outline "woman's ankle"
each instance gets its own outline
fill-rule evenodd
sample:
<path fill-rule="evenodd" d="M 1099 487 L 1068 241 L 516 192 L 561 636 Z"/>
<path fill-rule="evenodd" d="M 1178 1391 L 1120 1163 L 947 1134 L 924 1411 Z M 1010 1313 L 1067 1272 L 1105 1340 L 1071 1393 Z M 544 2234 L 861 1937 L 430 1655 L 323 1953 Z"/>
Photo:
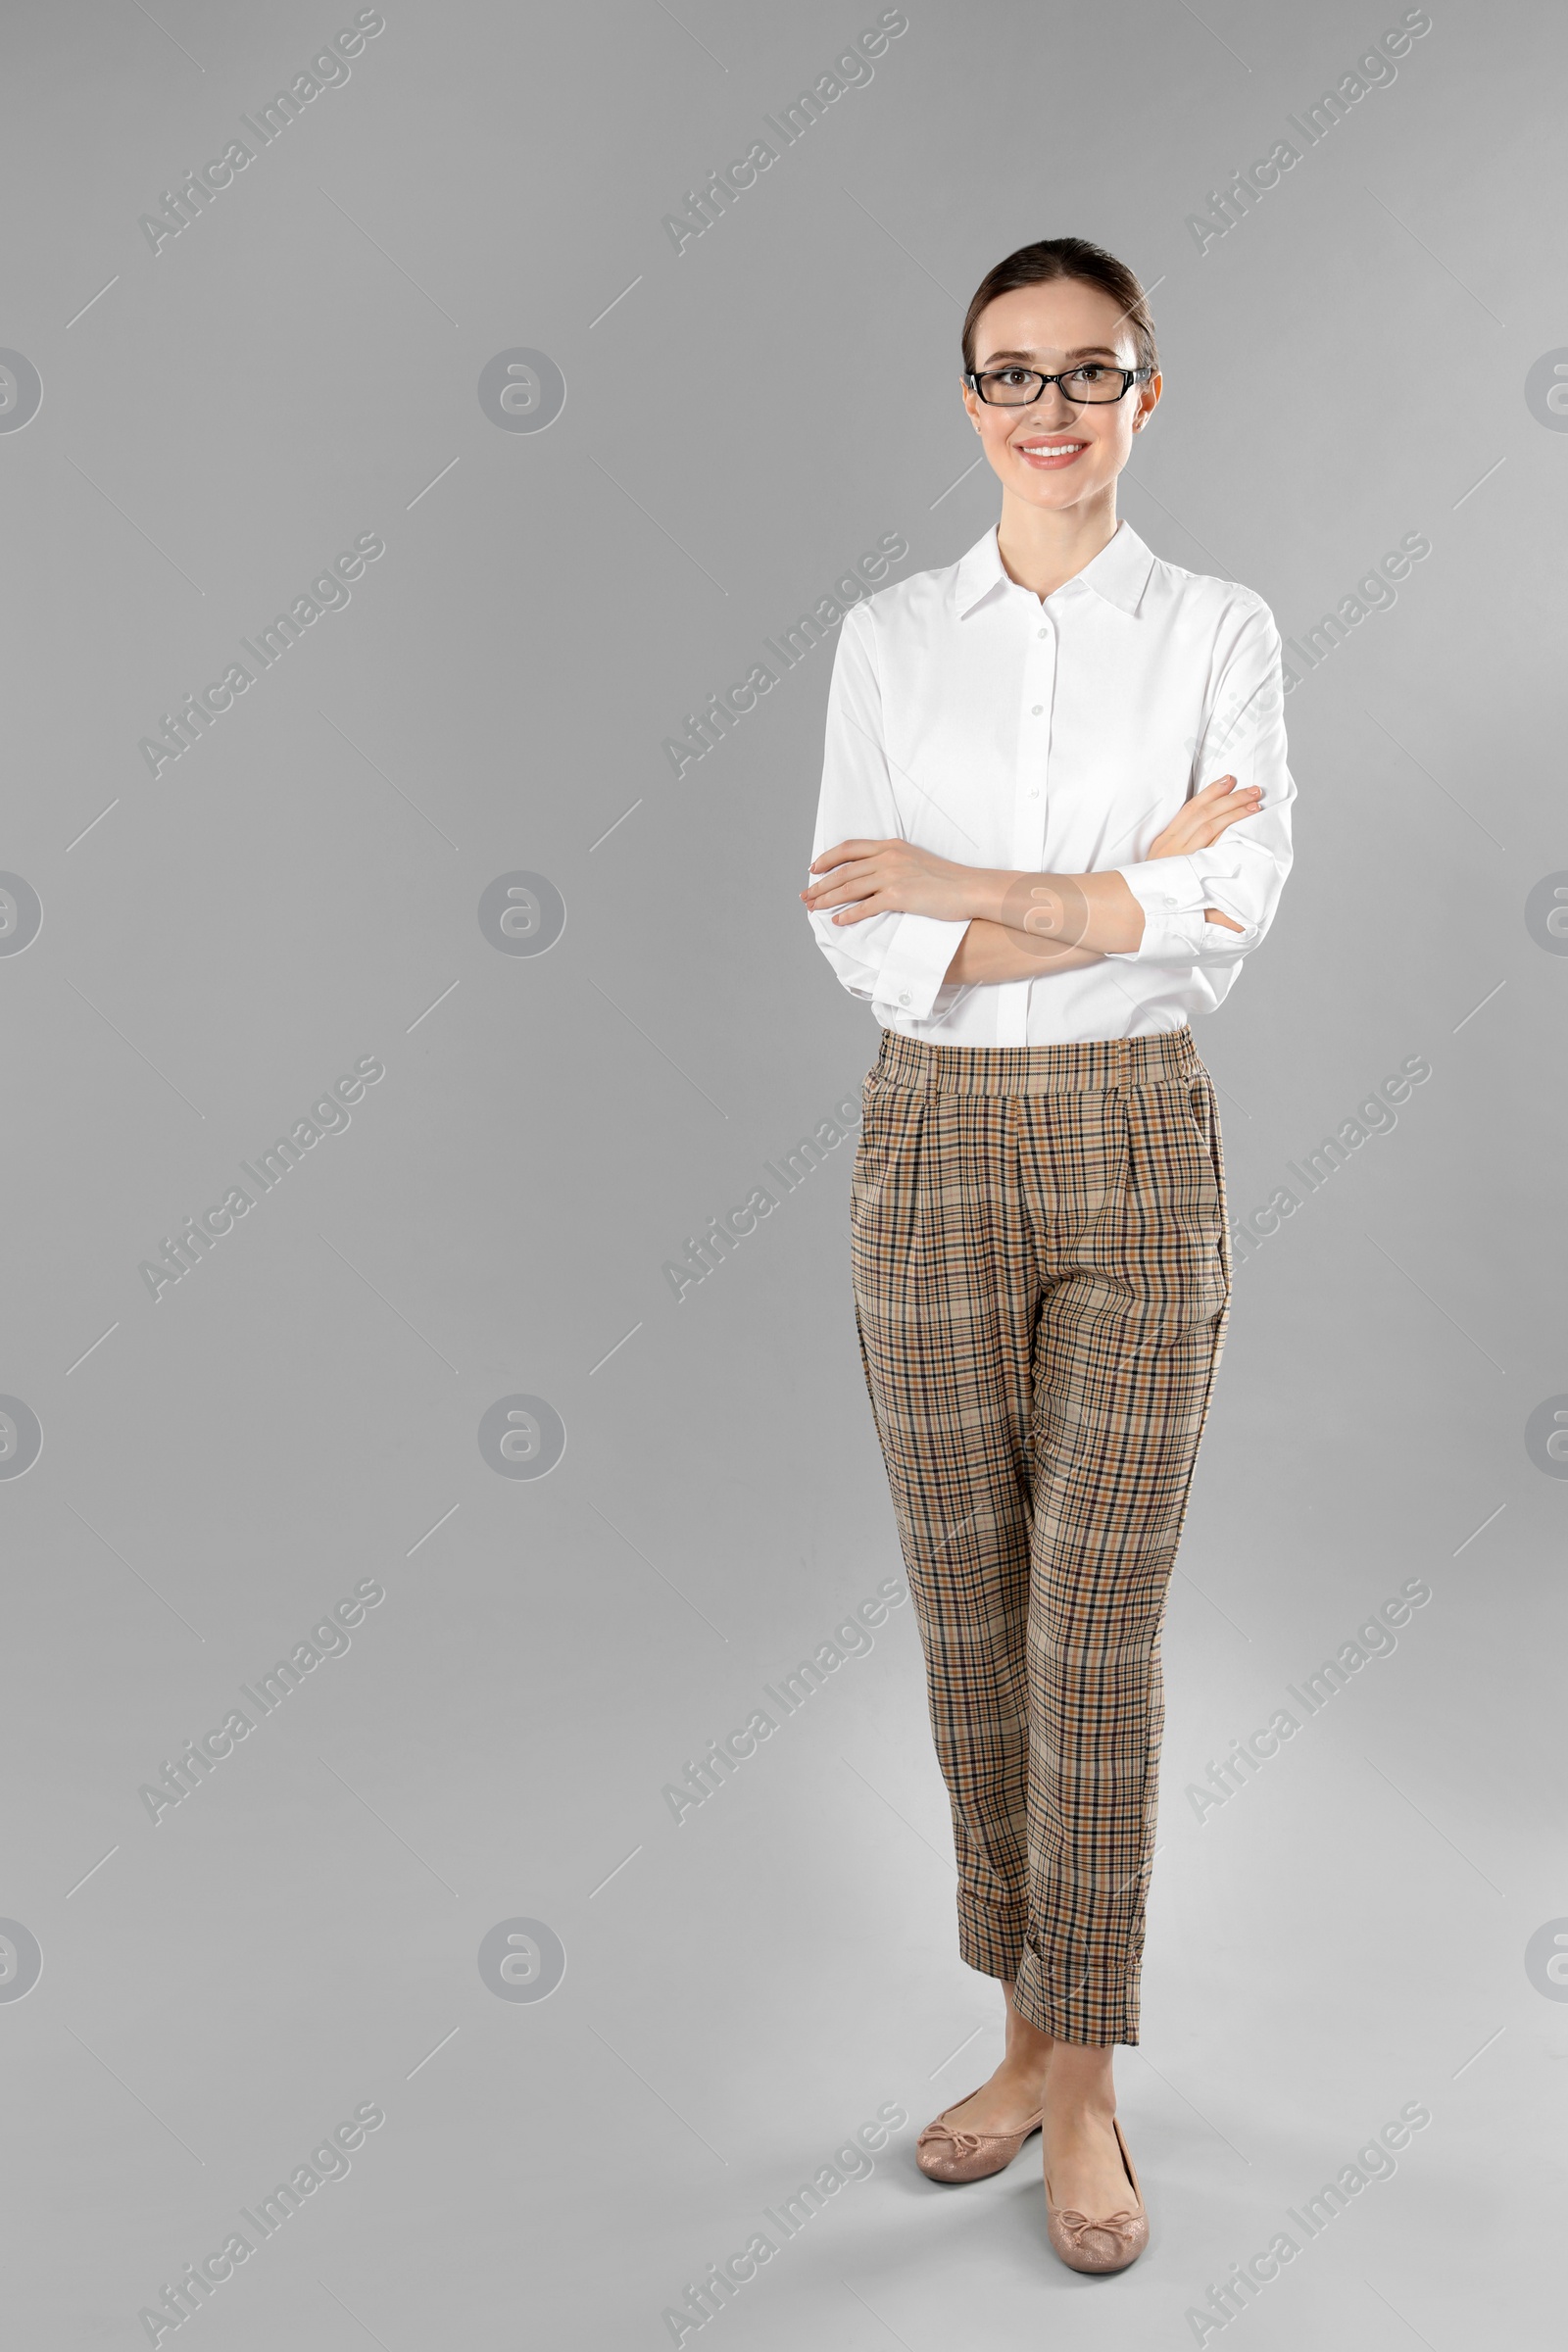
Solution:
<path fill-rule="evenodd" d="M 1056 2041 L 1052 2048 L 1053 2108 L 1066 2119 L 1075 2115 L 1106 2122 L 1116 2113 L 1112 2048 Z"/>
<path fill-rule="evenodd" d="M 1014 1984 L 1004 1981 L 1005 2007 L 1005 2038 L 1008 2054 L 1027 2052 L 1043 2061 L 1049 2057 L 1055 2045 L 1053 2035 L 1046 2030 L 1037 2026 L 1020 2012 L 1016 2006 Z"/>
<path fill-rule="evenodd" d="M 998 2076 L 1043 2084 L 1049 2070 L 1051 2052 L 1025 2051 L 1006 2049 L 995 2071 Z"/>

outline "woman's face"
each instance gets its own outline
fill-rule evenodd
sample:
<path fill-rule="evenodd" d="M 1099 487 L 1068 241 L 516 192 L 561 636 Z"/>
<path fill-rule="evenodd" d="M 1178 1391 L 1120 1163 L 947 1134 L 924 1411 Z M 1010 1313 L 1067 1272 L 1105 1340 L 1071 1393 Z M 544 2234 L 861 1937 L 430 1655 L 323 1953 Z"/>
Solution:
<path fill-rule="evenodd" d="M 1128 461 L 1133 435 L 1152 413 L 1161 392 L 1158 374 L 1114 403 L 1074 404 L 1054 384 L 1030 407 L 983 403 L 966 385 L 962 399 L 981 436 L 985 453 L 1006 491 L 1029 507 L 1067 511 L 1105 493 Z M 974 338 L 975 368 L 981 372 L 1015 366 L 1050 374 L 1095 361 L 1131 368 L 1139 365 L 1136 340 L 1115 300 L 1100 288 L 1076 279 L 1056 279 L 1001 295 L 982 312 Z"/>

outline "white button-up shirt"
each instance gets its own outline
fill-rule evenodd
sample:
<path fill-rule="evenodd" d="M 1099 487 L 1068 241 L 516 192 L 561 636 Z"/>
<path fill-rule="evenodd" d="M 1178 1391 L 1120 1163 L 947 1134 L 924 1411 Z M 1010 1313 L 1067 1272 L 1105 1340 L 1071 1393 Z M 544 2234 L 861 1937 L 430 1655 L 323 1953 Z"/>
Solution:
<path fill-rule="evenodd" d="M 831 681 L 822 785 L 812 857 L 850 838 L 905 838 L 962 865 L 1061 874 L 1120 870 L 1146 913 L 1140 946 L 1082 967 L 1000 984 L 944 983 L 967 923 L 895 911 L 836 927 L 829 910 L 808 916 L 836 975 L 888 1027 L 930 1042 L 988 1047 L 1082 1042 L 1173 1029 L 1215 1008 L 1270 924 L 1292 860 L 1280 642 L 1270 610 L 1252 591 L 1159 561 L 1123 519 L 1109 544 L 1079 573 L 1044 600 L 1007 576 L 994 528 L 956 563 L 894 583 L 845 614 Z M 1150 861 L 1148 848 L 1193 792 L 1228 773 L 1263 789 L 1258 812 L 1226 828 L 1211 849 Z M 1204 920 L 1206 906 L 1231 916 L 1240 932 Z"/>

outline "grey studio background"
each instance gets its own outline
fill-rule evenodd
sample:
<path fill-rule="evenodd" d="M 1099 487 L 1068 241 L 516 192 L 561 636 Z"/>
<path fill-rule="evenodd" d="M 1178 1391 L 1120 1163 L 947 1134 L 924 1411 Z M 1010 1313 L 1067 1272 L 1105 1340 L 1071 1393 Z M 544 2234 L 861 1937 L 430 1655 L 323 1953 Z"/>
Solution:
<path fill-rule="evenodd" d="M 1544 2095 L 1568 2027 L 1568 1900 L 1555 1807 L 1568 1385 L 1560 1220 L 1568 882 L 1559 717 L 1548 699 L 1568 419 L 1557 12 L 1520 5 L 935 5 L 502 7 L 99 3 L 8 11 L 1 153 L 11 264 L 0 334 L 8 732 L 0 937 L 7 1130 L 0 1504 L 5 1530 L 0 2028 L 11 2332 L 52 2346 L 567 2345 L 1081 2346 L 1545 2343 L 1563 2169 Z M 1140 2046 L 1117 2069 L 1154 2240 L 1124 2278 L 1076 2278 L 1047 2252 L 1037 2154 L 960 2195 L 920 2180 L 913 2136 L 997 2062 L 999 2000 L 956 1959 L 947 1812 L 852 1321 L 846 1225 L 853 1126 L 876 1026 L 829 975 L 802 914 L 834 628 L 786 665 L 766 644 L 859 593 L 853 567 L 896 545 L 888 579 L 956 560 L 999 511 L 957 401 L 957 327 L 982 270 L 1021 241 L 1070 231 L 1102 240 L 1152 284 L 1168 390 L 1124 482 L 1123 513 L 1159 555 L 1255 587 L 1302 655 L 1289 703 L 1299 856 L 1276 926 L 1198 1043 L 1220 1085 L 1239 1264 L 1232 1328 L 1169 1610 L 1163 1794 Z M 696 721 L 762 663 L 776 678 L 696 757 Z M 1226 1761 L 1281 1708 L 1301 1727 L 1260 1767 Z M 1428 2114 L 1388 2170 L 1355 2154 L 1408 2109 Z M 724 1249 L 710 1227 L 762 1186 L 777 1205 Z M 1299 2250 L 1250 2291 L 1234 2275 L 1284 2231 Z M 1396 1637 L 1359 1632 L 1415 1591 Z"/>

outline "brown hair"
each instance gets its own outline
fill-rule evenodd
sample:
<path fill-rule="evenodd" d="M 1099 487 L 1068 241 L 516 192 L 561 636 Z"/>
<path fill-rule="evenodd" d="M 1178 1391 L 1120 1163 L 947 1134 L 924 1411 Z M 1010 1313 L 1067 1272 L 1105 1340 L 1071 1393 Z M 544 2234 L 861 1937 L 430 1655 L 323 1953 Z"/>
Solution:
<path fill-rule="evenodd" d="M 1113 298 L 1134 334 L 1140 366 L 1158 368 L 1153 324 L 1141 281 L 1125 264 L 1095 244 L 1074 236 L 1037 241 L 1018 249 L 987 271 L 970 302 L 961 331 L 964 372 L 974 368 L 976 328 L 983 311 L 996 298 L 1028 285 L 1069 277 L 1097 287 Z"/>

